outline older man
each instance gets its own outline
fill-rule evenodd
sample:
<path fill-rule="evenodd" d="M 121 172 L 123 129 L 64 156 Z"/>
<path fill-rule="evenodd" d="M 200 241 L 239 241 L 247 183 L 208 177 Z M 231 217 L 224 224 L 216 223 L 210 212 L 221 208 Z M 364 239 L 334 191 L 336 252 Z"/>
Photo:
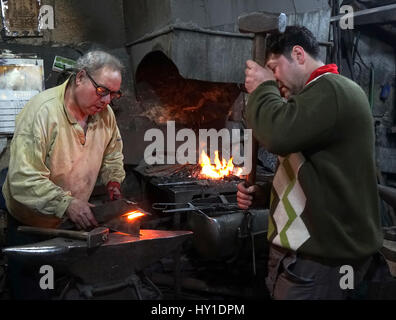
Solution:
<path fill-rule="evenodd" d="M 21 224 L 34 226 L 54 228 L 58 227 L 63 220 L 70 219 L 82 230 L 98 225 L 91 211 L 90 197 L 98 177 L 106 185 L 111 199 L 121 197 L 120 186 L 125 176 L 123 165 L 122 142 L 114 114 L 109 104 L 114 99 L 118 99 L 121 95 L 120 89 L 122 78 L 122 65 L 118 59 L 103 51 L 92 51 L 78 59 L 75 73 L 62 85 L 46 90 L 32 98 L 17 116 L 15 133 L 11 143 L 9 170 L 3 188 L 3 192 L 9 214 L 8 245 L 24 244 L 23 236 L 16 233 L 16 227 Z"/>
<path fill-rule="evenodd" d="M 90 209 L 91 205 L 88 201 L 99 175 L 111 193 L 120 195 L 120 184 L 125 176 L 123 165 L 122 142 L 114 114 L 109 104 L 112 100 L 120 97 L 121 75 L 122 65 L 116 58 L 104 52 L 94 51 L 86 54 L 77 61 L 77 72 L 62 85 L 47 90 L 32 98 L 17 117 L 15 133 L 11 145 L 11 153 L 8 174 L 3 188 L 3 192 L 9 213 L 18 221 L 27 225 L 47 227 L 57 227 L 63 219 L 69 218 L 79 227 L 85 229 L 97 224 Z"/>
<path fill-rule="evenodd" d="M 373 121 L 366 95 L 356 83 L 338 74 L 336 64 L 324 65 L 318 57 L 319 49 L 317 41 L 307 28 L 297 27 L 287 27 L 284 34 L 272 35 L 268 41 L 266 68 L 262 68 L 253 61 L 247 61 L 245 86 L 251 94 L 247 108 L 247 120 L 258 140 L 272 152 L 279 155 L 279 165 L 274 178 L 271 197 L 268 239 L 271 243 L 267 285 L 272 296 L 277 299 L 344 299 L 362 282 L 374 255 L 382 245 L 374 153 L 374 136 Z M 256 186 L 247 188 L 241 183 L 238 187 L 238 202 L 240 207 L 246 209 L 252 205 Z M 352 271 L 352 282 L 347 287 L 341 285 L 344 265 Z M 280 91 L 290 95 L 286 103 L 281 97 Z"/>

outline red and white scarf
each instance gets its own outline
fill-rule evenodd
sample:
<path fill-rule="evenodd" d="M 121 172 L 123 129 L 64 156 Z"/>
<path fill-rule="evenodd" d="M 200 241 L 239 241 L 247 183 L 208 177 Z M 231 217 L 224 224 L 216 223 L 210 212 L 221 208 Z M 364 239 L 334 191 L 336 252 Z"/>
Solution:
<path fill-rule="evenodd" d="M 305 85 L 306 85 L 313 80 L 319 76 L 326 73 L 330 73 L 339 74 L 337 65 L 335 64 L 329 64 L 320 67 L 313 71 Z"/>

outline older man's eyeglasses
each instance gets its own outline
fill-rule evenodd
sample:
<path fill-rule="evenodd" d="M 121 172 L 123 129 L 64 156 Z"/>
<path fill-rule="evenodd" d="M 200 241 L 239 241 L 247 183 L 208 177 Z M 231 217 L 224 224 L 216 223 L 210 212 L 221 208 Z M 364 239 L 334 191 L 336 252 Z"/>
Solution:
<path fill-rule="evenodd" d="M 95 81 L 89 74 L 85 69 L 85 72 L 88 77 L 92 83 L 96 90 L 96 94 L 101 97 L 102 97 L 106 96 L 110 94 L 111 101 L 119 99 L 122 95 L 121 91 L 112 91 L 109 89 L 103 86 L 98 85 Z"/>

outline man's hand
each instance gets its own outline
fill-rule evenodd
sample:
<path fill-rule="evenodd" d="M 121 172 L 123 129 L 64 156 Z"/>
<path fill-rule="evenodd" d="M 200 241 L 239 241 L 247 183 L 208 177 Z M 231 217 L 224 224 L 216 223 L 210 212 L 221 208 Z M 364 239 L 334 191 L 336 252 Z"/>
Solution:
<path fill-rule="evenodd" d="M 285 98 L 287 100 L 288 100 L 291 94 L 288 88 L 284 87 L 285 86 L 280 85 L 279 88 L 281 96 Z"/>
<path fill-rule="evenodd" d="M 81 229 L 87 229 L 94 226 L 99 226 L 90 208 L 96 206 L 94 205 L 76 198 L 71 201 L 69 206 L 66 211 L 66 213 L 70 219 L 72 221 Z"/>
<path fill-rule="evenodd" d="M 250 93 L 251 93 L 262 83 L 269 80 L 273 80 L 276 81 L 276 80 L 272 71 L 267 67 L 264 68 L 255 62 L 251 60 L 246 61 L 245 78 L 245 87 L 249 94 Z"/>
<path fill-rule="evenodd" d="M 112 181 L 110 181 L 107 185 L 107 190 L 109 197 L 111 201 L 115 200 L 122 199 L 121 188 L 120 183 Z"/>
<path fill-rule="evenodd" d="M 265 206 L 268 199 L 268 194 L 267 196 L 266 188 L 256 185 L 251 186 L 247 188 L 244 181 L 237 185 L 238 192 L 237 190 L 237 201 L 239 208 L 244 210 L 249 209 L 252 205 L 259 206 Z"/>

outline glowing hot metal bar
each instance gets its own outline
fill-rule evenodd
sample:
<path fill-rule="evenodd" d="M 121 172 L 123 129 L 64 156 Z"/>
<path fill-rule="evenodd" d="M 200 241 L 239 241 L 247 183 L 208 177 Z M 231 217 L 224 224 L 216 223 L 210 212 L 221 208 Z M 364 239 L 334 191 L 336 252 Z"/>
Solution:
<path fill-rule="evenodd" d="M 130 212 L 129 212 L 123 215 L 122 217 L 126 217 L 128 221 L 129 220 L 133 220 L 137 218 L 145 215 L 145 214 L 137 210 L 134 211 Z"/>

